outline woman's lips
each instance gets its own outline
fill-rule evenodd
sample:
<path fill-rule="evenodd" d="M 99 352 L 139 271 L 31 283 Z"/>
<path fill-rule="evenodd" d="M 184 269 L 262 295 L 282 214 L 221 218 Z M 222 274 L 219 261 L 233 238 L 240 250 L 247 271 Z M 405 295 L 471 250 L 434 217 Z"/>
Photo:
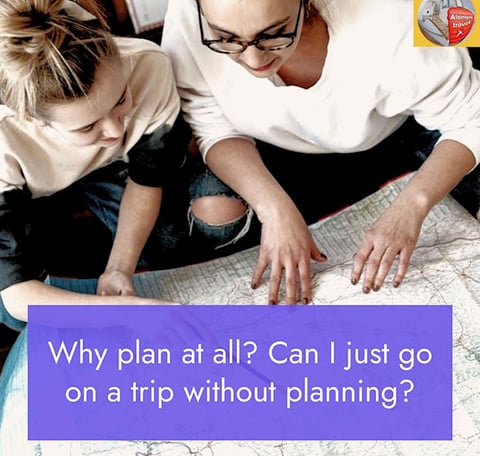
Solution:
<path fill-rule="evenodd" d="M 273 65 L 274 61 L 271 61 L 271 62 L 265 65 L 261 66 L 262 67 L 253 68 L 249 66 L 250 69 L 255 72 L 261 72 L 268 71 Z"/>

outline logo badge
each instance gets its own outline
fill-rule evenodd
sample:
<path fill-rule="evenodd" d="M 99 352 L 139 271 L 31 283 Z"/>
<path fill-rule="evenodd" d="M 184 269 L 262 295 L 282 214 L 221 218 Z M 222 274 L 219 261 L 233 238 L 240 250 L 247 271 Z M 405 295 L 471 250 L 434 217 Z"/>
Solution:
<path fill-rule="evenodd" d="M 417 19 L 419 27 L 424 36 L 432 43 L 443 46 L 453 46 L 458 44 L 465 40 L 470 34 L 473 28 L 475 21 L 475 14 L 473 6 L 469 0 L 428 0 L 424 0 L 420 5 L 418 10 Z"/>

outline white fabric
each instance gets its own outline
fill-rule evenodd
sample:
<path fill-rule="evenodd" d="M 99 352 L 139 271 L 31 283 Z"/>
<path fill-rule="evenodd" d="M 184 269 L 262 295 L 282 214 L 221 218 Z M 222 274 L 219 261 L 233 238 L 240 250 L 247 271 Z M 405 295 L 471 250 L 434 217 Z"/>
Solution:
<path fill-rule="evenodd" d="M 222 139 L 237 136 L 257 138 L 290 150 L 309 153 L 340 152 L 355 152 L 371 148 L 399 127 L 408 115 L 414 115 L 417 121 L 429 129 L 439 129 L 445 138 L 457 140 L 467 146 L 479 161 L 480 155 L 480 72 L 471 70 L 471 63 L 467 50 L 459 48 L 422 48 L 413 46 L 412 15 L 412 0 L 338 0 L 323 7 L 322 14 L 327 22 L 330 37 L 325 65 L 320 80 L 309 89 L 283 85 L 279 77 L 268 79 L 255 78 L 227 56 L 216 53 L 201 44 L 195 0 L 176 0 L 168 3 L 162 46 L 171 56 L 183 107 L 199 141 L 201 152 L 205 156 L 211 146 Z"/>

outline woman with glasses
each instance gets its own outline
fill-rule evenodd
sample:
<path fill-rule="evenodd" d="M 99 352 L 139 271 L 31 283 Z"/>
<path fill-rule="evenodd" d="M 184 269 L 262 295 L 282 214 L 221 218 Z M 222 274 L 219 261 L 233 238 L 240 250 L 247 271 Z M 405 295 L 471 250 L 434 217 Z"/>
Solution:
<path fill-rule="evenodd" d="M 380 289 L 391 268 L 393 273 L 393 286 L 399 286 L 403 280 L 424 219 L 432 207 L 455 187 L 471 189 L 464 202 L 471 197 L 471 213 L 478 211 L 475 167 L 480 156 L 480 76 L 472 67 L 467 51 L 459 48 L 414 48 L 413 40 L 411 1 L 353 0 L 177 0 L 169 2 L 162 45 L 171 56 L 186 119 L 191 125 L 200 150 L 209 168 L 242 199 L 244 213 L 253 210 L 261 225 L 261 245 L 256 269 L 252 277 L 252 286 L 257 287 L 266 269 L 270 267 L 269 302 L 277 303 L 281 281 L 285 280 L 287 302 L 310 302 L 310 260 L 325 261 L 313 240 L 306 225 L 374 191 L 389 179 L 416 168 L 425 161 L 394 202 L 367 232 L 355 256 L 351 277 L 352 284 L 359 283 L 363 274 L 363 292 Z M 192 204 L 192 216 L 206 221 L 210 207 Z M 220 207 L 227 200 L 211 197 L 212 206 Z M 392 269 L 396 257 L 399 265 Z"/>

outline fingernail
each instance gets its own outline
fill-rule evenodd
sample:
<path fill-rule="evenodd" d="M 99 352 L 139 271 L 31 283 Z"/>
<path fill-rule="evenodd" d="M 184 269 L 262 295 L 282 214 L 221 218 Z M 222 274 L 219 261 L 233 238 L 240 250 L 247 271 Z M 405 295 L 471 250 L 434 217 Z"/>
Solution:
<path fill-rule="evenodd" d="M 367 294 L 371 291 L 370 287 L 366 286 L 363 287 L 363 291 L 366 295 Z"/>
<path fill-rule="evenodd" d="M 398 288 L 400 284 L 400 282 L 396 281 L 394 281 L 393 286 L 394 288 Z"/>
<path fill-rule="evenodd" d="M 324 253 L 320 253 L 320 256 L 323 258 L 321 259 L 328 260 L 328 258 Z"/>
<path fill-rule="evenodd" d="M 379 292 L 380 287 L 378 285 L 374 285 L 373 287 L 373 291 L 377 292 L 378 290 Z"/>
<path fill-rule="evenodd" d="M 309 298 L 305 297 L 303 298 L 302 299 L 302 303 L 305 305 L 309 304 L 310 300 Z"/>
<path fill-rule="evenodd" d="M 255 290 L 256 289 L 258 288 L 258 284 L 257 282 L 253 282 L 252 284 L 251 282 L 251 288 Z"/>
<path fill-rule="evenodd" d="M 358 282 L 358 280 L 354 278 L 351 278 L 351 283 L 352 285 L 356 285 Z"/>
<path fill-rule="evenodd" d="M 276 301 L 272 299 L 272 300 L 269 301 L 269 304 L 271 305 L 275 305 L 278 303 Z"/>

